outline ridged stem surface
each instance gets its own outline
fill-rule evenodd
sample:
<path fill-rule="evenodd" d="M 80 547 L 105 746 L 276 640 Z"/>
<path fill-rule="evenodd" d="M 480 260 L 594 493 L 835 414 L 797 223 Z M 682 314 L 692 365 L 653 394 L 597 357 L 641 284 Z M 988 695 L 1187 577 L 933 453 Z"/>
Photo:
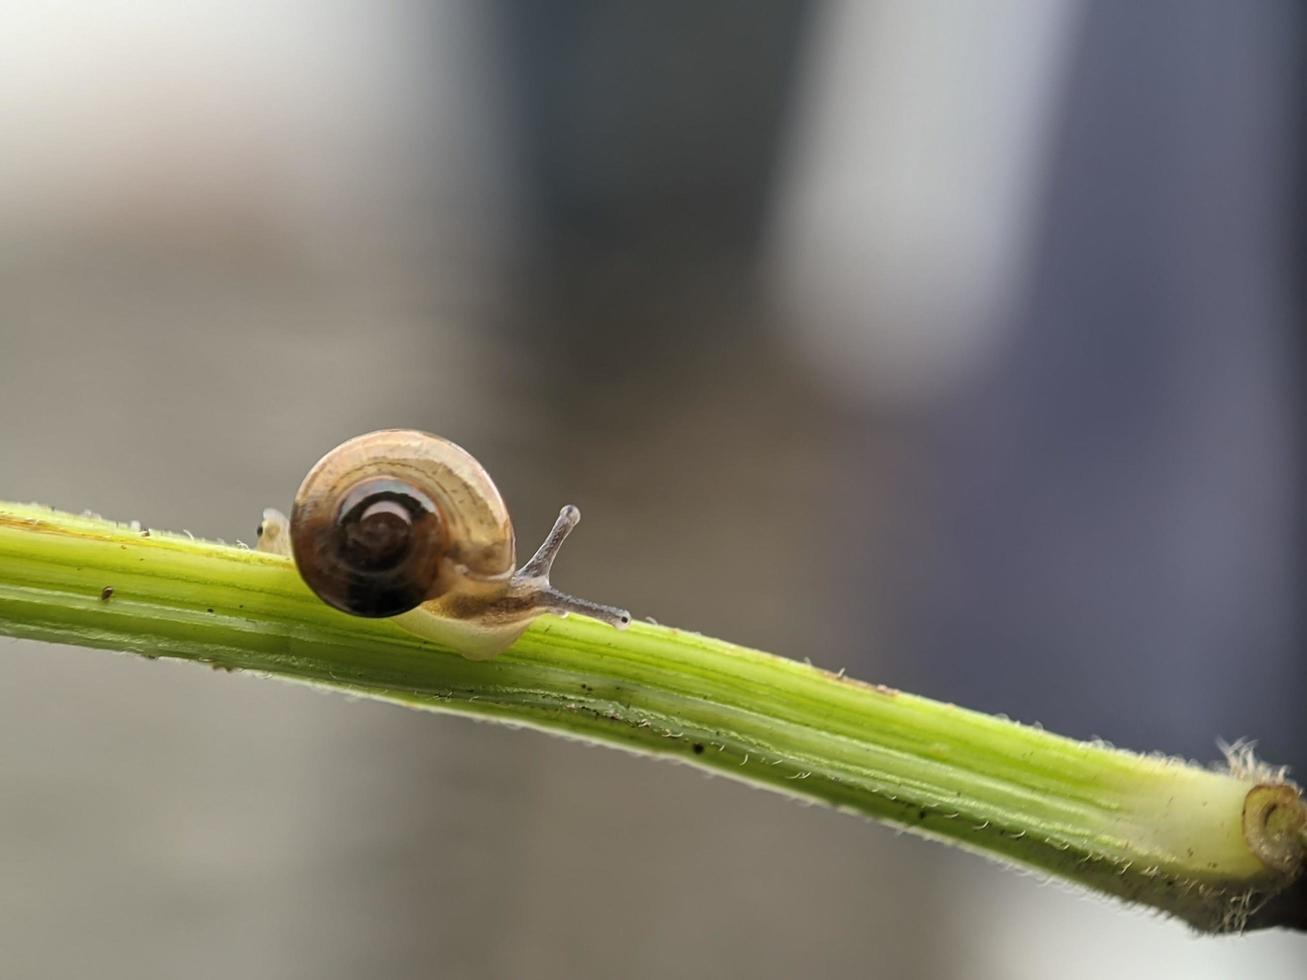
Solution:
<path fill-rule="evenodd" d="M 1265 773 L 1230 774 L 1060 737 L 1049 732 L 837 675 L 797 662 L 681 630 L 638 623 L 623 632 L 580 617 L 541 619 L 506 654 L 487 662 L 471 662 L 384 621 L 352 618 L 327 607 L 306 589 L 289 559 L 31 506 L 0 504 L 0 634 L 205 662 L 219 668 L 252 671 L 422 708 L 494 719 L 664 757 L 895 824 L 1103 892 L 1170 912 L 1207 932 L 1285 924 L 1302 928 L 1306 809 L 1297 791 Z"/>

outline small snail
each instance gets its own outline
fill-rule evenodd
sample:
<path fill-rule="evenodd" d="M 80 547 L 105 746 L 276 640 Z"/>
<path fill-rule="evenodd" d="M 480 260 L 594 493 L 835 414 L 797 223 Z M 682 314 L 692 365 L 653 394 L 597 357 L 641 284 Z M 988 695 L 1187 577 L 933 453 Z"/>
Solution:
<path fill-rule="evenodd" d="M 469 453 L 448 440 L 417 430 L 384 430 L 352 438 L 327 454 L 311 469 L 297 492 L 289 521 L 278 510 L 266 510 L 258 531 L 258 550 L 292 556 L 303 580 L 324 602 L 349 614 L 373 618 L 390 617 L 411 632 L 448 644 L 470 659 L 490 659 L 512 644 L 534 618 L 547 613 L 579 613 L 623 629 L 631 620 L 628 612 L 561 593 L 550 586 L 549 572 L 561 546 L 581 517 L 576 506 L 565 506 L 548 536 L 530 561 L 516 570 L 515 536 L 506 506 L 486 471 Z"/>

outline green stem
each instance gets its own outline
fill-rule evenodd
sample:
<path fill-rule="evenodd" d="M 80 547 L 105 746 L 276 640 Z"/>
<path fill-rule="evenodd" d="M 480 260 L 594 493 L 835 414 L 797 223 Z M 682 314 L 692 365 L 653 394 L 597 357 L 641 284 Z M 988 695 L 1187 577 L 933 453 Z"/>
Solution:
<path fill-rule="evenodd" d="M 1207 931 L 1303 924 L 1302 872 L 1307 861 L 1307 808 L 1295 788 L 1266 772 L 1217 773 L 1173 760 L 1077 742 L 1027 726 L 843 677 L 796 662 L 675 629 L 636 623 L 623 633 L 581 617 L 540 619 L 508 652 L 491 662 L 470 662 L 383 621 L 352 618 L 331 610 L 305 589 L 288 558 L 31 507 L 0 504 L 0 634 L 208 662 L 217 668 L 249 670 L 422 708 L 479 716 L 675 759 L 799 798 L 815 800 L 936 837 L 1106 893 L 1166 910 Z"/>

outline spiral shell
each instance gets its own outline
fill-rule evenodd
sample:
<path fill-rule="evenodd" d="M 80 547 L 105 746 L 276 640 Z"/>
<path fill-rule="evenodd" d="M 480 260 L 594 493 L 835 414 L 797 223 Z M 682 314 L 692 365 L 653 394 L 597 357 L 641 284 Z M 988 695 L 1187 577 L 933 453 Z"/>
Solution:
<path fill-rule="evenodd" d="M 303 579 L 324 601 L 348 613 L 372 617 L 393 616 L 454 591 L 483 592 L 507 584 L 516 566 L 513 526 L 502 497 L 480 464 L 458 445 L 437 436 L 410 430 L 387 430 L 353 438 L 325 455 L 309 472 L 296 495 L 290 522 L 292 552 Z"/>

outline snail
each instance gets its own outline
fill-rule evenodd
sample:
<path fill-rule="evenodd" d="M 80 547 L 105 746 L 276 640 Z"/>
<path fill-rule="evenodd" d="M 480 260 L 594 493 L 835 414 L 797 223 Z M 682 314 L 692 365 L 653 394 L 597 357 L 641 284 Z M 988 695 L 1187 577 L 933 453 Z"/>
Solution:
<path fill-rule="evenodd" d="M 583 614 L 622 629 L 630 622 L 629 612 L 571 596 L 553 589 L 548 576 L 561 546 L 581 517 L 575 505 L 563 507 L 553 528 L 531 560 L 517 569 L 513 525 L 500 493 L 480 463 L 456 444 L 437 436 L 415 430 L 383 430 L 352 438 L 325 455 L 309 472 L 297 492 L 289 521 L 280 511 L 267 509 L 258 530 L 258 550 L 291 556 L 305 584 L 326 603 L 351 615 L 392 619 L 410 632 L 442 643 L 477 661 L 494 657 L 514 642 L 535 618 L 545 614 Z"/>

